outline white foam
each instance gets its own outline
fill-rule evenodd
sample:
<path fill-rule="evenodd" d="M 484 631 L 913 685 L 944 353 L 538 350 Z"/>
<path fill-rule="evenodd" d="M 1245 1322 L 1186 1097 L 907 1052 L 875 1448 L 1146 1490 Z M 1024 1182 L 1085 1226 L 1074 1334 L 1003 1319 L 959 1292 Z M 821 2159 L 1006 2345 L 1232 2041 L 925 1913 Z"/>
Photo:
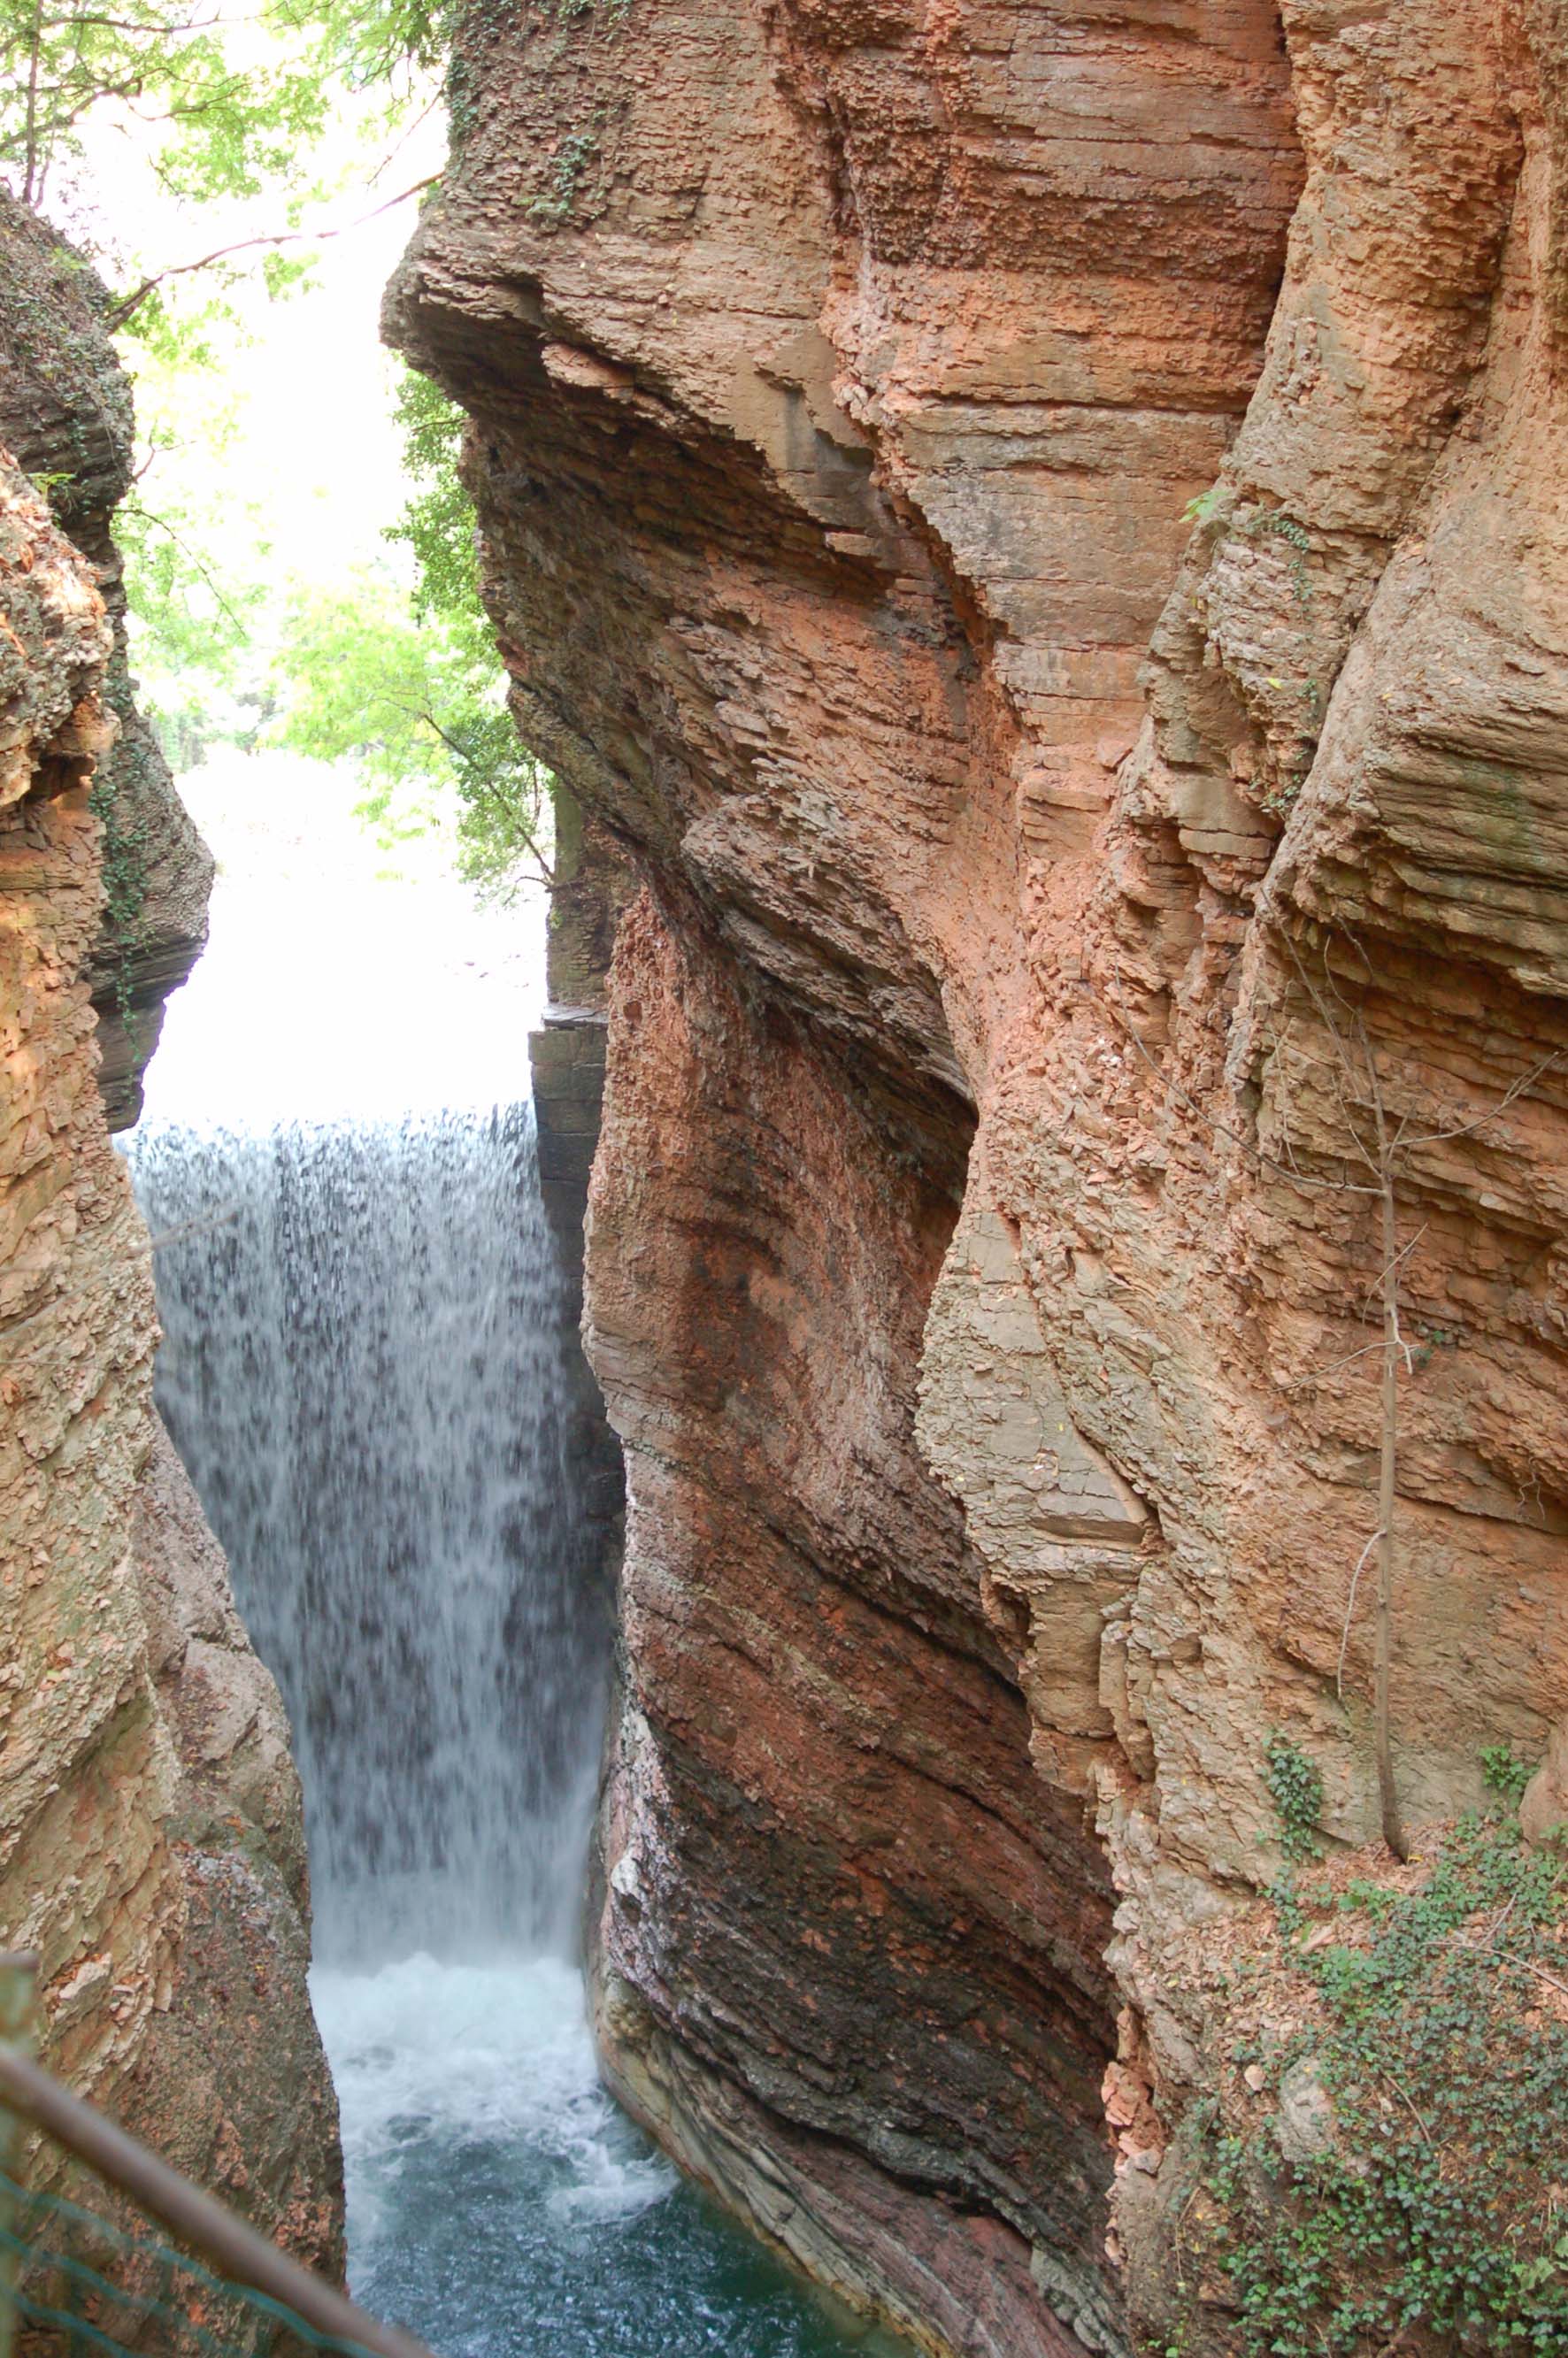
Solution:
<path fill-rule="evenodd" d="M 451 1965 L 421 1953 L 365 1974 L 319 1966 L 311 1975 L 312 1996 L 339 2093 L 354 2245 L 376 2234 L 376 2178 L 415 2132 L 424 2143 L 460 2144 L 471 2138 L 521 2143 L 569 2173 L 547 2196 L 548 2209 L 565 2223 L 631 2218 L 665 2197 L 677 2182 L 672 2168 L 633 2137 L 598 2082 L 579 1972 L 548 1956 L 500 1965 Z"/>

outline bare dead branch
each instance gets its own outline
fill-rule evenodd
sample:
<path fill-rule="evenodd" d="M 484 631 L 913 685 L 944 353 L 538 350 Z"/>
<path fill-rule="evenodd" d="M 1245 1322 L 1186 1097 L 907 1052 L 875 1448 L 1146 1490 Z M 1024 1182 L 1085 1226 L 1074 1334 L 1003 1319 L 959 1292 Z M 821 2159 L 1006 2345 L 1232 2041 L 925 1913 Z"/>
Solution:
<path fill-rule="evenodd" d="M 1561 1062 L 1568 1051 L 1557 1050 L 1542 1060 L 1528 1073 L 1519 1077 L 1509 1088 L 1495 1107 L 1473 1120 L 1454 1127 L 1421 1135 L 1407 1141 L 1407 1152 L 1413 1152 L 1422 1147 L 1446 1142 L 1475 1133 L 1502 1115 L 1541 1077 Z"/>
<path fill-rule="evenodd" d="M 220 1214 L 194 1217 L 149 1238 L 150 1249 L 156 1252 L 196 1236 L 235 1224 L 240 1216 L 240 1206 L 236 1205 Z"/>
<path fill-rule="evenodd" d="M 290 231 L 253 236 L 221 246 L 190 262 L 168 266 L 146 277 L 135 290 L 113 308 L 105 322 L 112 333 L 122 329 L 157 288 L 171 279 L 203 271 L 235 254 L 262 249 L 276 250 L 298 243 L 316 244 L 345 235 L 380 217 L 435 184 L 442 176 L 433 173 L 349 222 L 310 231 Z"/>
<path fill-rule="evenodd" d="M 1336 1671 L 1336 1696 L 1343 1703 L 1343 1680 L 1359 1579 L 1368 1559 L 1380 1541 L 1382 1534 L 1379 1529 L 1367 1542 L 1354 1570 L 1343 1628 Z M 1372 1346 L 1373 1349 L 1380 1349 L 1381 1346 Z"/>

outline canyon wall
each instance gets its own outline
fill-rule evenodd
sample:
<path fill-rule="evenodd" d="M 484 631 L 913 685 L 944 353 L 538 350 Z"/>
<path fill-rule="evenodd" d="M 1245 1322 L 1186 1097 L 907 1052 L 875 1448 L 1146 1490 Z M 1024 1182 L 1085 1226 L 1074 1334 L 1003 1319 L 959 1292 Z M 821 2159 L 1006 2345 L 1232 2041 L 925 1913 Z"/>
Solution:
<path fill-rule="evenodd" d="M 1280 1859 L 1262 1756 L 1277 1732 L 1321 1766 L 1331 1842 L 1377 1840 L 1369 1579 L 1383 1433 L 1377 1298 L 1392 1217 L 1400 1331 L 1392 1715 L 1401 1803 L 1417 1823 L 1473 1800 L 1483 1744 L 1540 1755 L 1568 1699 L 1568 1422 L 1563 1420 L 1568 561 L 1561 481 L 1568 27 L 1544 0 L 531 0 L 518 22 L 472 11 L 453 71 L 455 159 L 391 296 L 389 332 L 468 406 L 487 588 L 522 726 L 642 875 L 613 960 L 605 1120 L 589 1206 L 588 1335 L 629 1476 L 620 1713 L 606 1793 L 593 1966 L 611 2081 L 684 2163 L 810 2272 L 937 2351 L 1118 2350 L 1157 2334 L 1180 2179 L 1166 2154 L 1221 2066 L 1185 1959 L 1246 1913 Z"/>
<path fill-rule="evenodd" d="M 540 1026 L 530 1035 L 529 1052 L 541 1196 L 564 1282 L 557 1296 L 564 1328 L 561 1376 L 568 1395 L 566 1444 L 572 1479 L 590 1528 L 592 1558 L 602 1566 L 606 1598 L 613 1586 L 622 1552 L 624 1491 L 621 1449 L 607 1422 L 602 1393 L 580 1346 L 584 1228 L 593 1159 L 601 1129 L 607 1038 L 607 979 L 615 932 L 633 879 L 601 825 L 585 815 L 562 780 L 552 789 L 553 847 L 546 946 L 546 1004 Z"/>
<path fill-rule="evenodd" d="M 238 1623 L 224 1563 L 152 1407 L 152 1361 L 157 1334 L 148 1238 L 106 1126 L 92 990 L 104 968 L 104 869 L 114 861 L 115 808 L 154 868 L 141 948 L 156 940 L 161 908 L 193 952 L 204 926 L 206 860 L 184 819 L 156 819 L 169 796 L 140 723 L 127 724 L 137 778 L 125 787 L 124 638 L 106 516 L 127 470 L 130 404 L 75 257 L 9 206 L 0 307 L 0 403 L 6 438 L 50 484 L 70 539 L 21 468 L 0 451 L 0 1024 L 6 1074 L 0 1162 L 0 1945 L 38 1952 L 40 2052 L 73 2085 L 310 2260 L 341 2269 L 341 2195 L 334 2101 L 307 1996 L 308 1900 L 299 1796 L 280 1701 Z M 121 1039 L 111 1093 L 128 1111 L 138 1053 Z M 143 965 L 128 991 L 134 1021 L 155 980 Z M 60 2158 L 45 2152 L 34 2163 L 35 2183 L 58 2181 Z"/>
<path fill-rule="evenodd" d="M 109 618 L 112 642 L 104 694 L 117 727 L 94 776 L 93 807 L 103 836 L 103 911 L 90 968 L 98 1023 L 99 1082 L 112 1130 L 132 1127 L 140 1112 L 143 1073 L 156 1047 L 167 997 L 187 979 L 205 942 L 212 860 L 178 798 L 155 731 L 137 708 L 129 670 L 121 560 L 111 530 L 114 513 L 132 487 L 132 397 L 103 325 L 109 300 L 81 259 L 27 209 L 0 190 L 0 444 L 49 494 L 53 512 L 91 565 Z"/>

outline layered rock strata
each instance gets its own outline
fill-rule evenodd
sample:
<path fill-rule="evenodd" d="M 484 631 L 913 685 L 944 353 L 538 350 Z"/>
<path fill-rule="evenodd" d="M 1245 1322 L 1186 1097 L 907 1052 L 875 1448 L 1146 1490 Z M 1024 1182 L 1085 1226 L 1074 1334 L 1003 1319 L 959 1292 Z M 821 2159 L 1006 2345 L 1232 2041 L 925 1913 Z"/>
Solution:
<path fill-rule="evenodd" d="M 115 626 L 91 564 L 61 531 L 29 481 L 0 453 L 0 1026 L 7 1077 L 0 1136 L 0 1945 L 38 1952 L 41 2053 L 69 2082 L 303 2255 L 333 2268 L 341 2264 L 341 2178 L 334 2102 L 306 1995 L 307 1894 L 298 1793 L 279 1698 L 238 1625 L 223 1563 L 152 1409 L 152 1361 L 157 1332 L 148 1239 L 105 1128 L 91 980 L 105 897 L 95 785 L 114 748 Z M 38 2183 L 59 2181 L 60 2156 L 45 2151 L 34 2165 Z"/>
<path fill-rule="evenodd" d="M 524 733 L 638 860 L 647 889 L 621 927 L 589 1251 L 589 1346 L 628 1458 L 622 1713 L 607 1798 L 596 1982 L 610 2076 L 685 2162 L 814 2273 L 937 2349 L 1118 2348 L 1156 2327 L 1177 2181 L 1162 2158 L 1211 2069 L 1172 1959 L 1195 1931 L 1240 1910 L 1277 1863 L 1262 1753 L 1279 1730 L 1321 1764 L 1331 1839 L 1376 1835 L 1368 1583 L 1382 1432 L 1375 1308 L 1391 1209 L 1400 1330 L 1392 1710 L 1402 1803 L 1416 1821 L 1474 1797 L 1483 1743 L 1540 1754 L 1568 1695 L 1568 1425 L 1563 1418 L 1568 566 L 1561 512 L 1565 30 L 1547 5 L 1061 0 L 534 0 L 517 27 L 476 12 L 458 61 L 460 149 L 393 294 L 392 332 L 469 406 L 490 596 Z"/>
<path fill-rule="evenodd" d="M 112 1130 L 133 1126 L 140 1111 L 143 1076 L 157 1042 L 167 999 L 188 977 L 205 942 L 213 863 L 178 797 L 154 730 L 137 708 L 129 672 L 122 567 L 110 525 L 132 481 L 133 428 L 130 390 L 104 328 L 108 299 L 82 259 L 26 208 L 0 189 L 0 444 L 49 494 L 54 512 L 92 567 L 110 620 L 113 639 L 105 691 L 118 728 L 94 777 L 93 800 L 103 838 L 104 910 L 92 966 L 102 1089 Z"/>
<path fill-rule="evenodd" d="M 616 926 L 633 880 L 600 823 L 587 818 L 562 781 L 552 789 L 553 844 L 546 953 L 546 1004 L 540 1026 L 529 1037 L 529 1054 L 541 1196 L 564 1282 L 557 1295 L 564 1327 L 561 1374 L 570 1400 L 565 1440 L 569 1475 L 590 1528 L 593 1559 L 601 1566 L 606 1600 L 614 1584 L 622 1544 L 624 1490 L 621 1448 L 607 1421 L 602 1392 L 581 1347 L 585 1220 L 592 1164 L 600 1131 L 605 1078 L 608 972 Z"/>

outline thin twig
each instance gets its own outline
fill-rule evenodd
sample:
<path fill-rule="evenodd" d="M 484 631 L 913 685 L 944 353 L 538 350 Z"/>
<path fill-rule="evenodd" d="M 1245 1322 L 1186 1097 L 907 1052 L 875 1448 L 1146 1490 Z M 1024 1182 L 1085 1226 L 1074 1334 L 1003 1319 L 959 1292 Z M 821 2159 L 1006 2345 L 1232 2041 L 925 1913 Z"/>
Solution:
<path fill-rule="evenodd" d="M 124 506 L 121 513 L 128 517 L 137 517 L 164 533 L 181 552 L 202 579 L 215 601 L 238 633 L 243 635 L 245 627 L 242 618 L 222 594 L 216 578 L 200 556 L 188 544 L 175 527 L 137 502 Z"/>
<path fill-rule="evenodd" d="M 155 1252 L 195 1236 L 234 1224 L 240 1217 L 240 1206 L 234 1206 L 223 1213 L 193 1218 L 149 1238 L 150 1249 Z"/>
<path fill-rule="evenodd" d="M 1560 1049 L 1553 1052 L 1511 1085 L 1496 1106 L 1472 1121 L 1449 1129 L 1418 1136 L 1406 1141 L 1407 1152 L 1471 1135 L 1497 1119 L 1517 1101 L 1534 1083 L 1560 1062 L 1568 1051 Z"/>
<path fill-rule="evenodd" d="M 1466 1944 L 1474 1948 L 1494 1948 L 1504 1925 L 1518 1903 L 1519 1894 L 1517 1890 L 1501 1908 L 1484 1937 L 1479 1932 Z"/>
<path fill-rule="evenodd" d="M 443 176 L 438 171 L 351 221 L 329 228 L 285 232 L 252 236 L 218 248 L 191 262 L 169 266 L 149 276 L 110 311 L 105 324 L 112 333 L 122 329 L 152 294 L 168 280 L 204 270 L 234 254 L 263 248 L 275 250 L 289 244 L 324 243 L 356 231 L 434 185 Z"/>
<path fill-rule="evenodd" d="M 1400 1265 L 1406 1260 L 1427 1232 L 1431 1224 L 1427 1221 L 1399 1251 L 1390 1268 L 1379 1271 L 1363 1295 L 1363 1303 L 1369 1305 L 1375 1294 L 1380 1291 L 1390 1274 L 1397 1275 Z M 1361 1314 L 1368 1319 L 1371 1314 L 1368 1306 Z"/>
<path fill-rule="evenodd" d="M 1422 2115 L 1397 2078 L 1390 2073 L 1379 2072 L 1377 2076 L 1396 2093 L 1409 2109 L 1431 2150 L 1435 2154 L 1439 2148 Z"/>
<path fill-rule="evenodd" d="M 1379 1190 L 1345 1180 L 1315 1179 L 1295 1171 L 1220 1120 L 1200 1105 L 1179 1081 L 1162 1071 L 1141 1039 L 1116 984 L 1121 1023 L 1130 1041 L 1161 1087 L 1173 1095 L 1217 1136 L 1231 1141 L 1260 1165 L 1291 1184 L 1304 1190 L 1328 1190 L 1375 1197 Z M 1111 1013 L 1102 995 L 1087 977 L 1080 979 L 1080 985 L 1098 1004 Z"/>
<path fill-rule="evenodd" d="M 1336 1672 L 1336 1696 L 1343 1703 L 1343 1677 L 1359 1579 L 1368 1559 L 1381 1539 L 1382 1532 L 1380 1527 L 1367 1542 L 1354 1570 L 1343 1629 Z M 1380 1349 L 1381 1346 L 1372 1347 Z"/>

